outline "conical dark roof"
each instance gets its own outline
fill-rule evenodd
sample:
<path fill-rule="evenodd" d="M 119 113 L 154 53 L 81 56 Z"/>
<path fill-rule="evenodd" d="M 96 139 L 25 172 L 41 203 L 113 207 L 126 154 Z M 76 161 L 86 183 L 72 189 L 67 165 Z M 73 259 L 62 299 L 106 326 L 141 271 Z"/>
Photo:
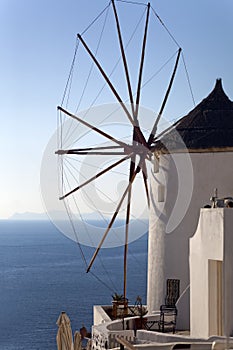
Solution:
<path fill-rule="evenodd" d="M 180 151 L 184 149 L 184 143 L 189 152 L 206 152 L 207 150 L 222 151 L 233 149 L 233 103 L 226 95 L 223 89 L 221 79 L 218 79 L 212 92 L 187 115 L 174 124 L 174 127 L 161 138 L 156 144 L 156 150 L 168 152 L 175 151 Z"/>

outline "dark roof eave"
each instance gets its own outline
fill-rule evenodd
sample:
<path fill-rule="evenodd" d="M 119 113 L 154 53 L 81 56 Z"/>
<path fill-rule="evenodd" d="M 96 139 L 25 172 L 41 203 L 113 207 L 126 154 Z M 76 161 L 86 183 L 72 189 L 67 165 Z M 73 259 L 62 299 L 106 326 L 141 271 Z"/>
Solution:
<path fill-rule="evenodd" d="M 161 138 L 155 141 L 154 149 L 160 150 L 168 149 L 172 151 L 185 148 L 185 145 L 189 150 L 189 152 L 193 152 L 192 149 L 207 152 L 211 149 L 221 152 L 225 151 L 228 147 L 233 148 L 233 102 L 229 100 L 222 87 L 221 79 L 218 79 L 212 92 L 191 111 L 185 116 L 175 123 L 170 130 L 165 133 Z"/>
<path fill-rule="evenodd" d="M 185 148 L 187 147 L 168 150 L 165 147 L 158 149 L 154 148 L 154 153 L 158 155 L 163 154 L 183 153 L 209 153 L 226 152 L 233 152 L 233 147 L 211 147 L 203 149 L 204 148 L 191 148 L 189 149 Z"/>

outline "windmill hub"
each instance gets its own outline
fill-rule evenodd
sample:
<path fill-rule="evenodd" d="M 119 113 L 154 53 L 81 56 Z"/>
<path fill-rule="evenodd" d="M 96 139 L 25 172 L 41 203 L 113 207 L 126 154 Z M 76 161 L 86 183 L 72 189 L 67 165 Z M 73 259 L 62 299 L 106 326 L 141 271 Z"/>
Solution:
<path fill-rule="evenodd" d="M 146 147 L 140 143 L 135 143 L 134 145 L 133 143 L 132 149 L 133 147 L 133 151 L 135 155 L 144 155 L 145 157 L 151 153 L 151 151 Z"/>

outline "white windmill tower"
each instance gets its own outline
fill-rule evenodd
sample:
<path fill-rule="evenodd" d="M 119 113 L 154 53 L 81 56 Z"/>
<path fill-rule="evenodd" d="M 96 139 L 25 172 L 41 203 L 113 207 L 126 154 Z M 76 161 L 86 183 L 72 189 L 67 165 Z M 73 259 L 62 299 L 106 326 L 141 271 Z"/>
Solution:
<path fill-rule="evenodd" d="M 214 189 L 218 189 L 219 196 L 224 197 L 233 194 L 232 170 L 233 160 L 233 103 L 226 95 L 222 87 L 221 79 L 218 79 L 212 92 L 187 115 L 179 120 L 157 143 L 155 153 L 157 160 L 157 165 L 151 180 L 151 200 L 149 238 L 148 265 L 148 290 L 147 301 L 149 313 L 159 309 L 160 305 L 164 303 L 166 292 L 166 280 L 172 278 L 180 280 L 180 297 L 177 303 L 179 317 L 178 322 L 183 329 L 189 327 L 189 239 L 195 232 L 198 220 L 200 207 L 208 203 Z M 177 135 L 181 135 L 182 140 Z"/>

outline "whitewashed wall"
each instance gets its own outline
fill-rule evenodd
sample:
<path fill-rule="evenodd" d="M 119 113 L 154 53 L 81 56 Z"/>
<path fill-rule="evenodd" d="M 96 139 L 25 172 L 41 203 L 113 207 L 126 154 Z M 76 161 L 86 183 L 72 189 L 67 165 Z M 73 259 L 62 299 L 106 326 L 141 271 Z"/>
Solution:
<path fill-rule="evenodd" d="M 149 313 L 159 309 L 160 305 L 164 303 L 166 282 L 166 278 L 176 278 L 181 280 L 181 292 L 182 296 L 177 304 L 178 308 L 178 328 L 189 328 L 189 238 L 193 235 L 196 230 L 199 216 L 200 208 L 209 203 L 209 198 L 214 195 L 214 188 L 217 188 L 219 197 L 229 196 L 233 196 L 233 183 L 232 179 L 233 157 L 233 152 L 211 152 L 207 153 L 183 153 L 160 155 L 158 172 L 151 174 L 151 202 L 149 232 L 148 255 L 148 275 L 147 302 Z"/>
<path fill-rule="evenodd" d="M 233 208 L 218 208 L 214 209 L 202 209 L 197 230 L 195 234 L 190 240 L 190 311 L 191 335 L 195 337 L 200 337 L 207 338 L 212 335 L 231 336 L 233 329 L 232 300 L 233 294 L 233 275 L 232 271 L 233 265 L 233 256 L 232 252 L 233 244 Z M 217 263 L 219 271 L 210 269 L 210 263 Z M 218 282 L 217 277 L 218 272 L 220 278 Z M 217 309 L 220 310 L 219 314 Z"/>

